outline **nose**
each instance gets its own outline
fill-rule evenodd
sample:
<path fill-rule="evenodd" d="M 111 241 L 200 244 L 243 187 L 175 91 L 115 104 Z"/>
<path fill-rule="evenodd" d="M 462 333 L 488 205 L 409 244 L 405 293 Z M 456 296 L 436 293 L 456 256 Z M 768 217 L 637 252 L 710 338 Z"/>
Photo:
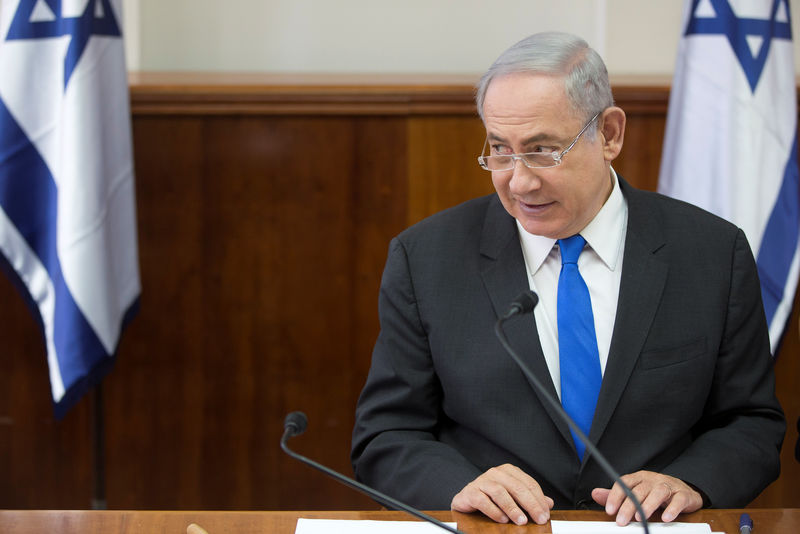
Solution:
<path fill-rule="evenodd" d="M 538 190 L 541 186 L 541 180 L 536 172 L 537 169 L 528 168 L 521 159 L 517 159 L 513 168 L 509 186 L 511 193 L 517 195 L 523 195 L 533 191 Z"/>

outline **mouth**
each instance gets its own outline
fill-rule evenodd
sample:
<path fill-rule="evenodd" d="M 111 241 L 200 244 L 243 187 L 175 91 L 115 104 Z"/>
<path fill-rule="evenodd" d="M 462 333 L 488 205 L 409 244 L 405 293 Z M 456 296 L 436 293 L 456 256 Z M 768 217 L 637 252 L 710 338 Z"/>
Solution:
<path fill-rule="evenodd" d="M 528 203 L 518 200 L 518 205 L 521 211 L 526 214 L 533 215 L 539 215 L 545 211 L 554 204 L 554 202 L 540 203 Z"/>

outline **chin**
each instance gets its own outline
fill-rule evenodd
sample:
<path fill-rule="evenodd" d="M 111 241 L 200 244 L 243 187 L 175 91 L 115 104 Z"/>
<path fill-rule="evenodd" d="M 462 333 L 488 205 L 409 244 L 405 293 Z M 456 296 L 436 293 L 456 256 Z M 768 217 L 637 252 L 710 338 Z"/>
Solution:
<path fill-rule="evenodd" d="M 547 237 L 554 237 L 552 228 L 546 225 L 539 223 L 533 223 L 522 218 L 518 219 L 525 231 L 531 234 L 536 235 Z"/>

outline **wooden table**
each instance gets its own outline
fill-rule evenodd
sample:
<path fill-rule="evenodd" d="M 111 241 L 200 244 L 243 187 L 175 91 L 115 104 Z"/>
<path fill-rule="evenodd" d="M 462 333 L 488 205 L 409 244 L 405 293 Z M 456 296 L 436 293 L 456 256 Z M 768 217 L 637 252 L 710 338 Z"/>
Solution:
<path fill-rule="evenodd" d="M 388 511 L 247 511 L 239 512 L 215 511 L 78 511 L 0 510 L 0 534 L 184 534 L 189 524 L 196 523 L 212 534 L 294 534 L 297 518 L 345 519 L 354 520 L 414 520 L 405 513 Z M 551 533 L 550 524 L 521 526 L 499 525 L 479 515 L 448 512 L 432 512 L 436 518 L 447 521 L 457 521 L 459 529 L 466 533 L 511 534 L 540 534 Z M 754 521 L 754 534 L 795 534 L 800 532 L 800 509 L 747 509 Z M 703 510 L 678 519 L 684 522 L 708 522 L 716 533 L 738 534 L 738 521 L 741 510 Z M 553 511 L 552 519 L 573 520 L 608 520 L 604 513 L 588 511 Z"/>

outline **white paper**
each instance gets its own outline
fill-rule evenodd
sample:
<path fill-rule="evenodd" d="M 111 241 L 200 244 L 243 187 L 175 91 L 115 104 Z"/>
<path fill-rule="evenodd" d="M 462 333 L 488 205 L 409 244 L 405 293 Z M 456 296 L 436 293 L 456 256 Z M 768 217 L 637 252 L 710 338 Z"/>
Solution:
<path fill-rule="evenodd" d="M 638 534 L 646 532 L 641 523 L 635 522 L 623 527 L 611 521 L 567 521 L 551 520 L 552 534 Z M 713 534 L 709 523 L 675 523 L 648 523 L 649 534 Z"/>
<path fill-rule="evenodd" d="M 426 533 L 435 534 L 440 534 L 444 531 L 435 524 L 419 521 L 384 521 L 362 520 L 338 520 L 298 518 L 295 534 L 373 534 L 377 533 L 396 534 L 422 534 Z M 457 529 L 457 523 L 448 521 L 447 525 Z"/>

